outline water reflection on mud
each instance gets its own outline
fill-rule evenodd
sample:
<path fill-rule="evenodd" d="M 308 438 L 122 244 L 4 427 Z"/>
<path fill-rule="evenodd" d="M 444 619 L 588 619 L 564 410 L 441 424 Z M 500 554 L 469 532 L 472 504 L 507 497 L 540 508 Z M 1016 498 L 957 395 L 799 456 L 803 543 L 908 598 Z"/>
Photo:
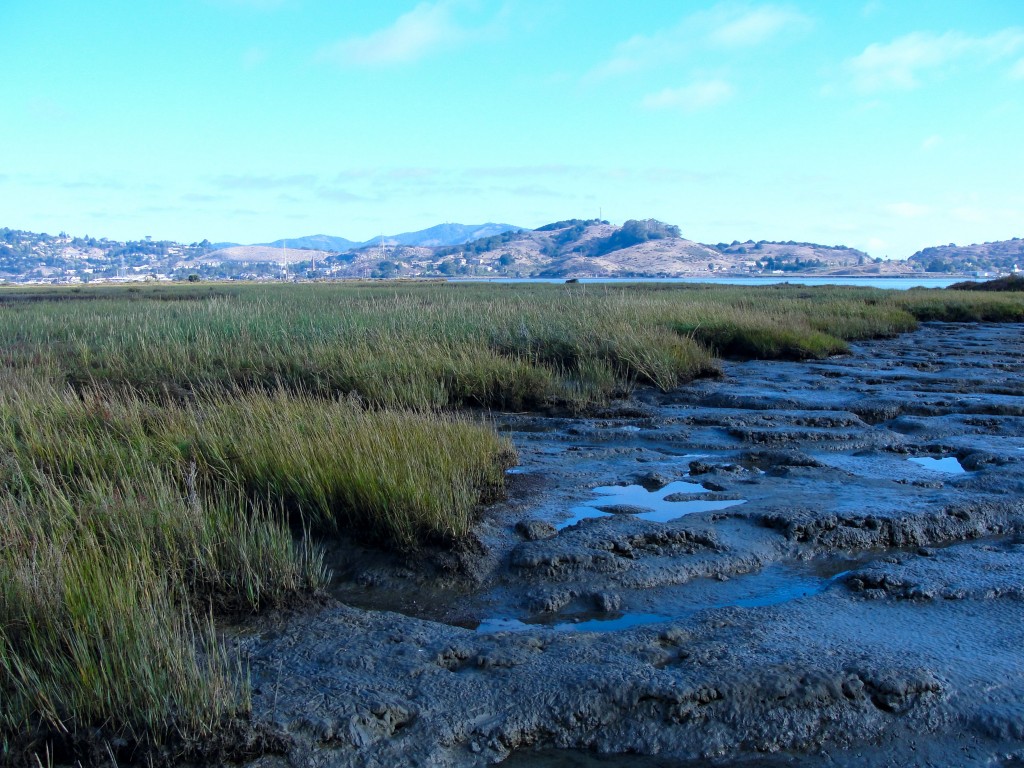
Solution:
<path fill-rule="evenodd" d="M 686 499 L 687 494 L 707 496 L 706 489 L 701 484 L 679 481 L 668 484 L 657 490 L 648 490 L 640 485 L 612 486 L 600 486 L 593 489 L 599 498 L 571 509 L 572 516 L 555 526 L 560 530 L 586 519 L 607 516 L 613 514 L 629 514 L 641 519 L 653 522 L 667 522 L 689 514 L 721 510 L 744 503 L 745 499 L 699 498 Z"/>

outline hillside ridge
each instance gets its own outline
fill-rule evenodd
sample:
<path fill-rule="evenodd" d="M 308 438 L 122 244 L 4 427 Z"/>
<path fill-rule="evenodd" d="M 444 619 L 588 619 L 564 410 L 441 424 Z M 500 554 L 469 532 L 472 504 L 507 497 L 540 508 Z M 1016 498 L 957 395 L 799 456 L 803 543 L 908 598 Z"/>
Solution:
<path fill-rule="evenodd" d="M 1024 238 L 966 246 L 942 245 L 923 249 L 904 261 L 877 259 L 862 251 L 842 245 L 823 245 L 809 242 L 752 240 L 705 244 L 686 238 L 678 226 L 651 219 L 626 221 L 620 227 L 599 219 L 566 219 L 528 230 L 505 224 L 460 225 L 451 223 L 360 243 L 328 235 L 316 235 L 252 245 L 204 241 L 187 244 L 163 240 L 117 241 L 100 238 L 42 234 L 0 227 L 0 282 L 86 282 L 96 280 L 179 279 L 194 275 L 202 279 L 250 279 L 432 277 L 574 278 L 579 277 L 703 277 L 777 275 L 834 276 L 892 276 L 926 272 L 988 278 L 1017 271 L 1024 262 Z"/>

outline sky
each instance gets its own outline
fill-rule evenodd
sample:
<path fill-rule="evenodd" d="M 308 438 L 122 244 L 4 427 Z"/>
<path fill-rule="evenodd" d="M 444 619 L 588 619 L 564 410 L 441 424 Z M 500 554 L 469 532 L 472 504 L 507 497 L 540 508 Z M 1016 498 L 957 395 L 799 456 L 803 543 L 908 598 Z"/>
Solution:
<path fill-rule="evenodd" d="M 751 239 L 808 241 L 861 248 L 873 256 L 904 258 L 926 246 L 1024 237 L 1024 4 L 1019 0 L 834 0 L 823 2 L 671 2 L 599 0 L 450 0 L 351 2 L 328 0 L 0 0 L 0 227 L 100 237 L 259 242 L 321 233 L 361 240 L 452 222 L 475 224 L 493 221 L 531 228 L 565 218 L 654 218 L 680 226 L 683 236 L 706 243 Z"/>

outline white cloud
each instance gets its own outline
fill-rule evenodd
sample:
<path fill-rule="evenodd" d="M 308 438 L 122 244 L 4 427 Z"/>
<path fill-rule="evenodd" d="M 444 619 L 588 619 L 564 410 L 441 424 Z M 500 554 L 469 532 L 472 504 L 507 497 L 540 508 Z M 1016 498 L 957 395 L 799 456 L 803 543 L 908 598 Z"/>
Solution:
<path fill-rule="evenodd" d="M 924 139 L 921 145 L 921 149 L 925 151 L 931 151 L 941 146 L 944 141 L 940 135 L 931 135 Z"/>
<path fill-rule="evenodd" d="M 243 174 L 225 174 L 213 178 L 212 182 L 218 187 L 224 189 L 266 190 L 286 188 L 306 188 L 317 182 L 317 177 L 311 174 L 277 175 Z"/>
<path fill-rule="evenodd" d="M 673 63 L 700 49 L 746 47 L 761 44 L 786 32 L 804 30 L 812 24 L 808 18 L 787 6 L 769 5 L 756 6 L 727 2 L 685 17 L 678 24 L 649 34 L 637 34 L 618 44 L 609 58 L 591 71 L 586 78 L 598 79 L 651 69 Z"/>
<path fill-rule="evenodd" d="M 215 4 L 253 9 L 258 10 L 270 10 L 281 6 L 288 0 L 210 0 Z"/>
<path fill-rule="evenodd" d="M 867 93 L 886 90 L 908 90 L 920 86 L 923 75 L 968 60 L 989 63 L 1006 58 L 1024 48 L 1024 29 L 1008 28 L 984 37 L 973 37 L 954 31 L 939 35 L 928 32 L 913 32 L 887 43 L 875 43 L 870 45 L 859 55 L 845 62 L 856 89 Z"/>
<path fill-rule="evenodd" d="M 745 11 L 729 19 L 730 14 L 723 9 L 723 20 L 713 28 L 709 36 L 711 43 L 726 47 L 740 47 L 760 44 L 787 30 L 805 28 L 809 23 L 808 19 L 797 11 L 784 7 L 768 5 Z"/>
<path fill-rule="evenodd" d="M 1024 80 L 1024 58 L 1020 58 L 1010 70 L 1010 75 L 1013 79 Z"/>
<path fill-rule="evenodd" d="M 927 206 L 910 202 L 897 202 L 886 206 L 886 210 L 892 214 L 901 218 L 917 218 L 929 214 L 932 210 Z"/>
<path fill-rule="evenodd" d="M 967 223 L 978 224 L 988 223 L 990 220 L 989 212 L 979 207 L 971 205 L 956 207 L 951 212 L 952 216 L 957 220 Z"/>
<path fill-rule="evenodd" d="M 884 4 L 879 0 L 870 0 L 861 8 L 861 14 L 865 17 L 869 18 L 874 16 L 884 10 Z"/>
<path fill-rule="evenodd" d="M 322 58 L 348 65 L 365 66 L 388 66 L 417 60 L 435 52 L 458 45 L 478 34 L 482 31 L 463 25 L 457 18 L 457 12 L 462 3 L 457 0 L 437 0 L 437 2 L 421 2 L 410 11 L 397 18 L 391 25 L 365 36 L 344 39 L 321 51 Z"/>
<path fill-rule="evenodd" d="M 352 202 L 364 200 L 364 198 L 345 189 L 325 186 L 321 186 L 316 189 L 315 193 L 318 198 L 340 202 Z"/>
<path fill-rule="evenodd" d="M 642 101 L 642 106 L 649 109 L 680 109 L 690 112 L 715 106 L 731 99 L 734 94 L 735 90 L 731 84 L 725 81 L 717 80 L 698 81 L 679 88 L 668 88 L 656 93 L 648 94 Z"/>

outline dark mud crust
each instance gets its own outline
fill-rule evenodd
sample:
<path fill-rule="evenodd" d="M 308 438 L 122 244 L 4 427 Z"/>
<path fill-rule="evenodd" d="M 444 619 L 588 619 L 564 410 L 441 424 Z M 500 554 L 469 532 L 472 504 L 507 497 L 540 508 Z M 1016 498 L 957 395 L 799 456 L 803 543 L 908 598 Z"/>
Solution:
<path fill-rule="evenodd" d="M 212 735 L 199 740 L 185 739 L 172 729 L 168 737 L 159 743 L 113 735 L 100 728 L 93 728 L 71 735 L 40 731 L 34 735 L 25 735 L 17 741 L 7 745 L 8 752 L 0 755 L 10 768 L 38 768 L 49 765 L 84 765 L 111 768 L 130 765 L 161 766 L 201 766 L 240 763 L 271 755 L 285 755 L 293 743 L 288 734 L 264 722 L 253 723 L 246 718 L 225 718 Z"/>
<path fill-rule="evenodd" d="M 630 400 L 587 415 L 491 415 L 514 440 L 522 463 L 508 479 L 509 498 L 486 509 L 470 545 L 457 552 L 429 551 L 412 558 L 339 545 L 328 556 L 338 575 L 332 600 L 315 609 L 269 615 L 230 632 L 253 672 L 253 719 L 277 738 L 268 752 L 245 761 L 250 766 L 517 766 L 1013 766 L 1024 758 L 1024 405 L 1024 327 L 927 324 L 912 335 L 851 345 L 851 354 L 818 362 L 726 362 L 721 379 L 699 381 L 669 393 L 639 389 Z M 652 523 L 597 497 L 593 488 L 631 484 L 681 504 L 718 500 L 733 506 Z M 910 460 L 957 456 L 965 473 L 942 474 Z M 210 762 L 240 759 L 212 751 Z M 669 483 L 691 483 L 673 496 Z"/>

